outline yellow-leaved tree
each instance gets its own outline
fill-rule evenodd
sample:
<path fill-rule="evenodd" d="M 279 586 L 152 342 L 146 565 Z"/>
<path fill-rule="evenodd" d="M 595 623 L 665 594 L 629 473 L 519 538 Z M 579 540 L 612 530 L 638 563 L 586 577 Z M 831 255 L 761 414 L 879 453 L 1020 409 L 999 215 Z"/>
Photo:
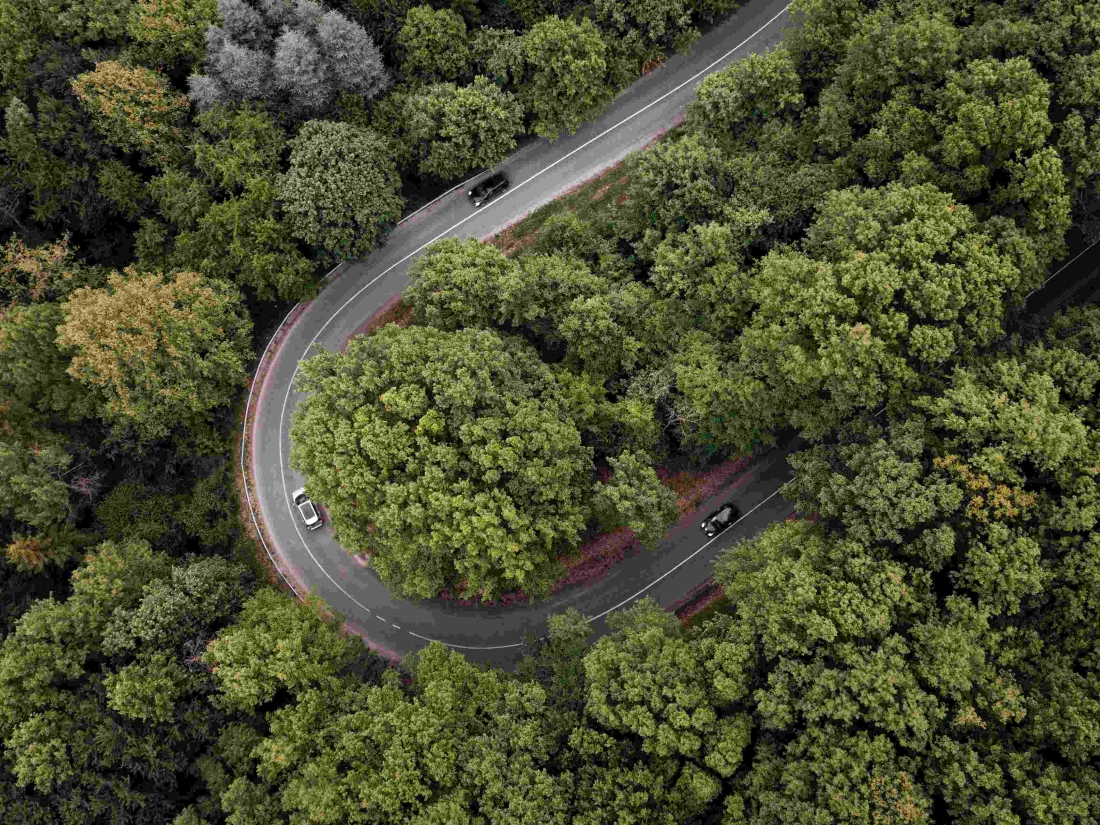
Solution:
<path fill-rule="evenodd" d="M 63 305 L 65 320 L 58 328 L 58 344 L 76 349 L 68 372 L 79 380 L 101 391 L 103 398 L 102 417 L 118 425 L 131 425 L 142 440 L 152 440 L 189 431 L 197 437 L 207 430 L 213 410 L 229 403 L 246 378 L 245 365 L 250 355 L 251 322 L 236 286 L 224 281 L 209 279 L 191 271 L 165 276 L 160 273 L 139 273 L 129 267 L 124 274 L 112 273 L 103 289 L 80 288 Z"/>

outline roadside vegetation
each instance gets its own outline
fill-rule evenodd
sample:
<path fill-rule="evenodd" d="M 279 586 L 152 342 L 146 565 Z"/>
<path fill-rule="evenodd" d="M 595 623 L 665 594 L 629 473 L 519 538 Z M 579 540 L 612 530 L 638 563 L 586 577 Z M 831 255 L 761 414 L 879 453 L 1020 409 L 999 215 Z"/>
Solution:
<path fill-rule="evenodd" d="M 553 618 L 513 673 L 481 667 L 435 643 L 392 668 L 343 631 L 316 600 L 299 603 L 265 583 L 238 523 L 225 452 L 234 412 L 270 302 L 310 295 L 317 263 L 364 252 L 397 220 L 401 181 L 481 161 L 487 142 L 504 152 L 518 100 L 525 130 L 573 129 L 658 51 L 687 46 L 700 19 L 729 11 L 720 2 L 448 3 L 417 7 L 364 0 L 346 6 L 177 0 L 51 5 L 0 0 L 0 80 L 4 85 L 0 215 L 7 233 L 0 274 L 0 821 L 15 823 L 393 823 L 639 825 L 894 823 L 1100 823 L 1100 489 L 1100 308 L 1075 306 L 1042 323 L 1020 323 L 1024 298 L 1100 214 L 1100 13 L 1095 4 L 796 0 L 799 27 L 782 47 L 744 60 L 702 82 L 683 127 L 631 161 L 613 210 L 561 209 L 522 228 L 519 255 L 476 241 L 441 240 L 417 259 L 402 320 L 305 363 L 292 454 L 349 550 L 365 553 L 396 590 L 419 597 L 462 587 L 490 598 L 517 586 L 545 594 L 563 573 L 556 562 L 591 525 L 655 542 L 679 510 L 652 467 L 668 458 L 697 467 L 802 433 L 789 497 L 800 514 L 726 550 L 713 567 L 721 597 L 686 621 L 646 599 L 608 618 L 612 632 L 593 643 L 589 623 L 573 610 Z M 476 124 L 476 140 L 434 139 L 428 122 Z"/>

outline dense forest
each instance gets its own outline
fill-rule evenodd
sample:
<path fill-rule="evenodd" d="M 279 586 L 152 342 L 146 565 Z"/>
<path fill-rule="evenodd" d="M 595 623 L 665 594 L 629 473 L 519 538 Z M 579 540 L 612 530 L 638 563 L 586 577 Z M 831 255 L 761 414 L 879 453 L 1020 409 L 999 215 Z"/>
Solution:
<path fill-rule="evenodd" d="M 252 564 L 254 550 L 240 532 L 228 455 L 236 409 L 255 354 L 285 303 L 315 296 L 323 273 L 335 261 L 363 258 L 387 237 L 411 195 L 440 190 L 458 177 L 501 161 L 525 134 L 557 137 L 592 117 L 644 68 L 675 48 L 688 49 L 700 31 L 735 7 L 730 0 L 661 3 L 484 2 L 427 5 L 363 0 L 331 7 L 308 0 L 60 0 L 0 0 L 0 104 L 5 110 L 0 145 L 0 491 L 0 632 L 4 633 L 35 598 L 67 591 L 74 565 L 100 541 L 139 538 L 174 556 L 217 554 Z"/>
<path fill-rule="evenodd" d="M 512 256 L 474 240 L 440 240 L 417 259 L 405 299 L 412 317 L 304 362 L 292 457 L 349 552 L 364 553 L 394 591 L 422 599 L 457 586 L 488 597 L 520 586 L 538 597 L 561 574 L 556 560 L 586 531 L 626 526 L 652 544 L 677 514 L 652 465 L 671 458 L 698 465 L 804 435 L 788 495 L 801 516 L 726 549 L 713 568 L 727 606 L 690 628 L 648 599 L 608 618 L 613 632 L 593 643 L 588 622 L 573 610 L 553 618 L 513 673 L 481 667 L 435 643 L 394 667 L 376 657 L 314 598 L 301 603 L 272 587 L 240 525 L 228 454 L 242 392 L 272 306 L 316 294 L 319 270 L 382 244 L 410 193 L 501 160 L 523 133 L 554 137 L 589 119 L 639 72 L 733 8 L 725 0 L 455 3 L 202 0 L 0 0 L 0 76 L 5 114 L 0 154 L 0 544 L 0 819 L 3 823 L 709 825 L 784 823 L 1100 823 L 1100 308 L 1075 306 L 1047 320 L 1028 319 L 1022 298 L 1042 283 L 1073 237 L 1095 236 L 1100 218 L 1100 5 L 1062 0 L 796 0 L 787 42 L 706 78 L 682 125 L 640 156 L 615 221 L 552 217 L 532 244 Z"/>

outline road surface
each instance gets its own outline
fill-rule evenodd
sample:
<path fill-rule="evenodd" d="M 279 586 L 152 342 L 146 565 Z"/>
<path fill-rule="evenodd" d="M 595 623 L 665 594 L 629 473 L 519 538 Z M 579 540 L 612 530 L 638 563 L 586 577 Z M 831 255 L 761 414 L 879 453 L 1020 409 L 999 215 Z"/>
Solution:
<path fill-rule="evenodd" d="M 529 144 L 497 167 L 510 173 L 512 189 L 477 211 L 459 188 L 397 225 L 385 245 L 367 260 L 345 267 L 314 301 L 299 310 L 265 357 L 266 372 L 249 401 L 254 410 L 250 447 L 254 478 L 253 512 L 264 521 L 271 551 L 298 591 L 313 589 L 380 650 L 401 656 L 436 639 L 463 651 L 470 659 L 510 668 L 518 659 L 524 633 L 544 634 L 546 617 L 572 605 L 591 618 L 597 635 L 606 632 L 605 614 L 648 594 L 667 607 L 710 574 L 712 560 L 723 547 L 754 534 L 792 510 L 779 491 L 792 475 L 785 457 L 798 446 L 794 441 L 753 462 L 733 493 L 745 516 L 732 528 L 709 542 L 701 533 L 696 514 L 684 518 L 656 549 L 623 560 L 597 585 L 567 587 L 544 603 L 509 607 L 463 607 L 438 601 L 412 602 L 394 597 L 371 570 L 356 563 L 334 540 L 329 528 L 307 533 L 296 517 L 289 493 L 305 481 L 289 467 L 289 429 L 294 409 L 303 397 L 292 389 L 298 365 L 314 345 L 336 351 L 376 310 L 408 286 L 407 268 L 424 246 L 440 237 L 486 237 L 637 150 L 676 122 L 704 77 L 753 52 L 760 53 L 779 42 L 792 24 L 782 0 L 752 0 L 731 19 L 700 40 L 690 56 L 677 56 L 627 89 L 596 122 L 586 125 L 575 136 Z M 731 494 L 726 492 L 700 505 L 703 514 Z"/>

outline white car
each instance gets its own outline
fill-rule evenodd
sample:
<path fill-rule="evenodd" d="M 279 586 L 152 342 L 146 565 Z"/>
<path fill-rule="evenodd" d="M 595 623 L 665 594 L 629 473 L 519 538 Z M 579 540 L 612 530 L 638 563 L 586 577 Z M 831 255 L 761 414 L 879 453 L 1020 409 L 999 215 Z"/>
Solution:
<path fill-rule="evenodd" d="M 304 488 L 299 488 L 292 493 L 292 498 L 308 530 L 314 530 L 322 527 L 322 521 L 319 514 L 310 499 L 306 496 Z"/>

